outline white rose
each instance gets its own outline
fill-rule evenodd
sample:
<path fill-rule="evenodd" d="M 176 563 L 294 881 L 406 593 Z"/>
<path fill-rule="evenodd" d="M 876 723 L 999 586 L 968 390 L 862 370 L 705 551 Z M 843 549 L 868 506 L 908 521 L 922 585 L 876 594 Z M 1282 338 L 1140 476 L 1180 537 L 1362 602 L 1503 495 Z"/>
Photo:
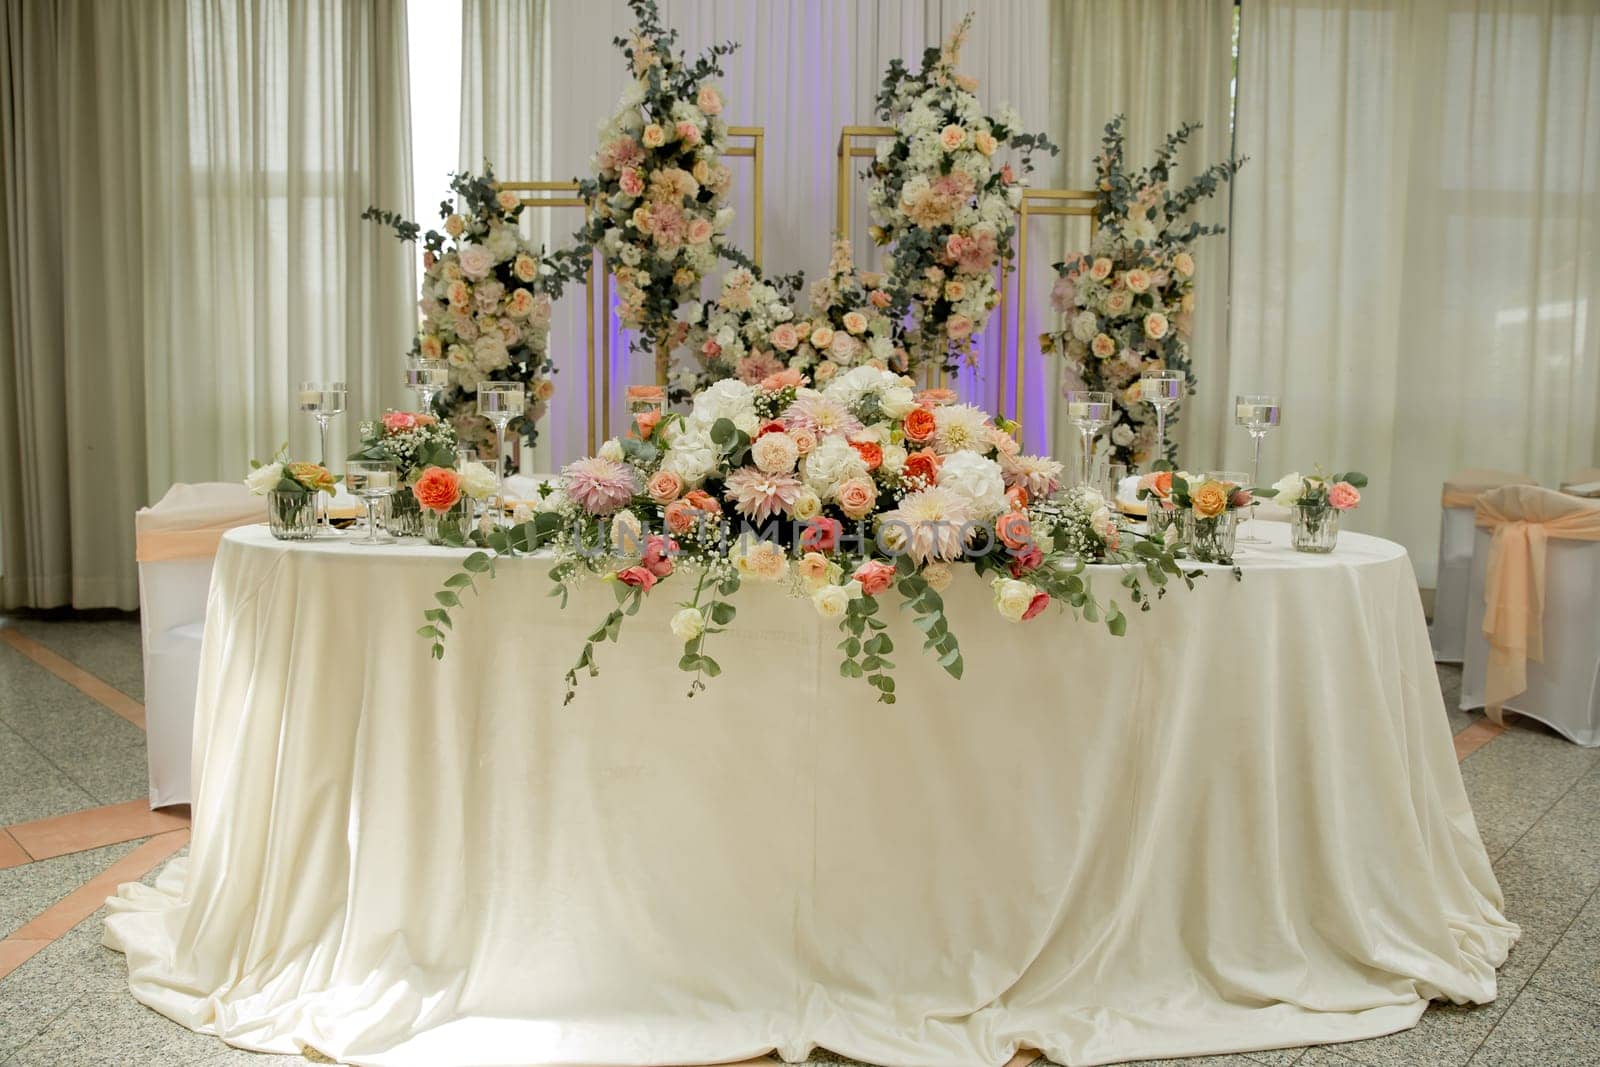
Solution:
<path fill-rule="evenodd" d="M 498 487 L 497 479 L 488 466 L 480 462 L 466 463 L 461 472 L 463 490 L 470 498 L 481 501 L 493 495 Z"/>
<path fill-rule="evenodd" d="M 1035 587 L 1025 582 L 1008 578 L 996 578 L 992 584 L 996 609 L 1001 616 L 1012 622 L 1020 622 L 1027 610 L 1035 594 Z"/>
<path fill-rule="evenodd" d="M 542 496 L 536 496 L 533 501 L 533 510 L 538 514 L 553 514 L 562 511 L 567 497 L 558 489 Z"/>
<path fill-rule="evenodd" d="M 283 464 L 274 462 L 254 469 L 245 479 L 245 483 L 253 495 L 264 495 L 269 491 L 277 487 L 283 476 Z"/>
<path fill-rule="evenodd" d="M 519 241 L 517 231 L 508 226 L 497 226 L 492 228 L 484 244 L 486 249 L 497 263 L 511 259 L 516 253 Z"/>
<path fill-rule="evenodd" d="M 1273 488 L 1277 490 L 1276 503 L 1287 506 L 1297 504 L 1303 492 L 1303 482 L 1302 475 L 1298 472 L 1290 472 L 1273 484 Z"/>
<path fill-rule="evenodd" d="M 691 416 L 704 423 L 708 428 L 719 419 L 726 418 L 737 422 L 738 415 L 754 415 L 755 388 L 737 379 L 724 379 L 713 384 L 695 397 Z"/>
<path fill-rule="evenodd" d="M 812 518 L 820 513 L 822 504 L 818 495 L 807 487 L 800 492 L 790 510 L 791 515 L 794 519 L 802 521 Z"/>
<path fill-rule="evenodd" d="M 733 418 L 734 425 L 739 430 L 747 435 L 753 436 L 760 427 L 760 421 L 753 411 L 752 411 L 739 414 Z"/>
<path fill-rule="evenodd" d="M 843 587 L 838 585 L 823 585 L 812 594 L 812 603 L 819 615 L 826 619 L 838 619 L 846 613 L 851 599 L 850 593 Z"/>
<path fill-rule="evenodd" d="M 1126 422 L 1117 424 L 1111 434 L 1112 443 L 1120 447 L 1126 447 L 1133 442 L 1135 435 L 1133 430 Z"/>
<path fill-rule="evenodd" d="M 1080 312 L 1072 319 L 1071 332 L 1075 338 L 1084 343 L 1090 342 L 1099 331 L 1099 321 L 1092 311 L 1085 310 Z"/>
<path fill-rule="evenodd" d="M 460 248 L 458 258 L 461 269 L 465 276 L 474 280 L 484 278 L 493 267 L 494 257 L 488 248 L 479 245 L 467 244 Z"/>
<path fill-rule="evenodd" d="M 670 630 L 677 638 L 686 643 L 700 636 L 704 628 L 704 615 L 698 608 L 684 608 L 675 614 L 670 621 Z"/>
<path fill-rule="evenodd" d="M 908 451 L 901 445 L 887 445 L 882 450 L 882 467 L 890 474 L 897 475 L 901 472 L 908 457 Z"/>
<path fill-rule="evenodd" d="M 909 387 L 897 384 L 885 389 L 880 396 L 880 407 L 884 414 L 893 419 L 902 418 L 917 406 L 913 392 Z"/>
<path fill-rule="evenodd" d="M 624 457 L 624 452 L 620 441 L 614 438 L 606 441 L 599 447 L 598 454 L 600 458 L 616 462 L 622 461 Z"/>
<path fill-rule="evenodd" d="M 1008 505 L 1003 475 L 998 464 L 973 451 L 959 451 L 947 456 L 939 471 L 937 485 L 954 493 L 967 504 L 974 518 L 987 521 L 1006 509 Z"/>

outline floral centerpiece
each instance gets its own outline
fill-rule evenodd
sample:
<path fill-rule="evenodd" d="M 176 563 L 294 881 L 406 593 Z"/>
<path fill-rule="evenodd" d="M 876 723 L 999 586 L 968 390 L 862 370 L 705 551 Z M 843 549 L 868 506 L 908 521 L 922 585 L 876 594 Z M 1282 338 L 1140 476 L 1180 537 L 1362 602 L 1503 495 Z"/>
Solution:
<path fill-rule="evenodd" d="M 497 490 L 498 480 L 488 466 L 471 461 L 459 470 L 443 466 L 429 466 L 421 471 L 411 485 L 411 493 L 420 509 L 423 535 L 431 544 L 463 543 L 471 529 L 475 514 L 475 504 L 487 501 Z"/>
<path fill-rule="evenodd" d="M 423 471 L 431 467 L 453 467 L 458 439 L 451 425 L 428 413 L 388 411 L 379 419 L 361 421 L 359 428 L 361 447 L 350 455 L 350 459 L 389 460 L 394 461 L 400 487 L 413 486 Z M 421 515 L 417 496 L 411 492 L 398 492 L 389 497 L 388 529 L 395 536 L 415 536 L 421 533 Z"/>
<path fill-rule="evenodd" d="M 1063 318 L 1063 330 L 1041 338 L 1044 349 L 1062 355 L 1087 389 L 1112 392 L 1115 412 L 1107 436 L 1112 448 L 1110 461 L 1134 467 L 1152 460 L 1171 459 L 1176 447 L 1168 442 L 1168 456 L 1156 457 L 1156 414 L 1152 407 L 1139 401 L 1139 379 L 1144 370 L 1183 370 L 1193 392 L 1188 347 L 1195 305 L 1193 243 L 1200 237 L 1224 232 L 1222 227 L 1183 221 L 1191 209 L 1234 175 L 1245 160 L 1231 159 L 1208 168 L 1178 192 L 1167 185 L 1178 152 L 1200 125 L 1187 123 L 1169 135 L 1150 166 L 1131 174 L 1124 165 L 1125 133 L 1122 115 L 1107 124 L 1097 165 L 1097 231 L 1089 249 L 1055 265 L 1058 276 L 1051 304 Z"/>
<path fill-rule="evenodd" d="M 1171 474 L 1167 500 L 1179 513 L 1189 554 L 1199 561 L 1231 564 L 1237 528 L 1237 511 L 1252 506 L 1255 495 L 1251 489 L 1232 482 L 1208 478 L 1197 481 L 1184 471 Z"/>
<path fill-rule="evenodd" d="M 702 279 L 725 251 L 721 237 L 733 215 L 726 202 L 733 175 L 722 161 L 727 145 L 727 127 L 721 116 L 723 100 L 710 78 L 721 75 L 720 59 L 736 49 L 732 43 L 714 45 L 692 61 L 675 49 L 677 32 L 663 25 L 655 0 L 628 0 L 637 22 L 632 37 L 614 39 L 626 59 L 634 82 L 623 95 L 617 113 L 602 127 L 592 175 L 580 182 L 580 194 L 589 204 L 589 218 L 570 257 L 584 263 L 596 246 L 602 251 L 618 289 L 620 322 L 637 332 L 638 347 L 657 351 L 658 373 L 665 377 L 667 348 L 682 340 L 683 327 L 676 320 L 677 306 L 698 297 Z"/>
<path fill-rule="evenodd" d="M 285 450 L 281 450 L 274 458 L 265 464 L 252 460 L 252 471 L 244 480 L 251 493 L 267 498 L 269 527 L 274 537 L 286 540 L 309 539 L 314 533 L 316 522 L 316 493 L 334 494 L 337 478 L 322 465 L 301 461 L 289 461 Z"/>
<path fill-rule="evenodd" d="M 1331 552 L 1337 543 L 1340 514 L 1359 506 L 1362 488 L 1368 486 L 1367 476 L 1357 471 L 1324 475 L 1318 467 L 1312 475 L 1303 475 L 1298 472 L 1287 474 L 1261 495 L 1276 498 L 1277 502 L 1291 509 L 1291 540 L 1295 550 L 1319 553 Z"/>
<path fill-rule="evenodd" d="M 516 192 L 496 189 L 491 169 L 482 175 L 454 174 L 450 182 L 459 204 L 441 203 L 441 228 L 422 233 L 419 225 L 391 212 L 370 208 L 361 217 L 391 225 L 402 240 L 422 242 L 424 273 L 420 297 L 421 323 L 410 354 L 448 362 L 450 385 L 435 401 L 436 412 L 450 421 L 463 442 L 485 451 L 494 442 L 494 427 L 476 412 L 476 386 L 483 380 L 523 381 L 529 402 L 525 413 L 510 422 L 509 431 L 523 435 L 530 446 L 537 440 L 537 426 L 554 391 L 548 345 L 552 303 L 572 277 L 583 277 L 570 263 L 548 260 L 521 235 L 517 224 L 523 209 Z"/>
<path fill-rule="evenodd" d="M 917 394 L 908 378 L 868 365 L 839 374 L 818 391 L 791 367 L 754 385 L 729 378 L 696 395 L 690 413 L 640 416 L 629 433 L 563 470 L 559 490 L 540 499 L 530 522 L 477 537 L 495 555 L 553 547 L 557 560 L 551 572 L 563 605 L 576 582 L 597 578 L 613 585 L 618 606 L 594 629 L 567 678 L 570 699 L 581 672 L 596 672 L 595 645 L 616 638 L 622 623 L 659 584 L 676 579 L 685 596 L 670 626 L 684 646 L 678 667 L 692 675 L 691 694 L 721 671 L 710 646 L 737 616 L 733 597 L 745 583 L 777 584 L 841 627 L 842 675 L 866 679 L 883 701 L 894 701 L 893 644 L 879 611 L 893 593 L 912 614 L 939 666 L 959 678 L 962 656 L 939 594 L 964 570 L 990 583 L 997 612 L 1010 623 L 1031 620 L 1053 603 L 1122 634 L 1127 619 L 1116 603 L 1101 604 L 1084 570 L 1092 562 L 1120 562 L 1132 603 L 1149 608 L 1141 576 L 1161 590 L 1172 576 L 1188 580 L 1171 551 L 1122 529 L 1103 498 L 1086 488 L 1059 495 L 1060 463 L 1021 452 L 1011 424 L 951 399 L 945 391 Z M 438 657 L 461 591 L 495 566 L 489 552 L 467 556 L 463 573 L 448 580 L 422 630 Z"/>
<path fill-rule="evenodd" d="M 972 359 L 972 336 L 981 330 L 999 299 L 995 267 L 1009 259 L 1024 182 L 1011 165 L 996 157 L 1006 148 L 1016 150 L 1023 174 L 1032 171 L 1035 150 L 1058 151 L 1044 135 L 1023 133 L 1016 112 L 1004 107 L 997 115 L 986 115 L 976 95 L 976 80 L 956 72 L 960 48 L 972 19 L 969 14 L 941 48 L 928 48 L 916 73 L 898 59 L 891 62 L 877 98 L 878 116 L 896 129 L 894 138 L 881 145 L 869 170 L 868 196 L 875 241 L 888 247 L 886 262 L 895 314 L 910 312 L 906 346 L 912 369 L 928 364 L 953 370 Z"/>
<path fill-rule="evenodd" d="M 867 363 L 884 369 L 905 370 L 908 356 L 898 342 L 896 321 L 889 312 L 894 300 L 885 288 L 886 278 L 878 272 L 857 272 L 849 241 L 838 237 L 833 245 L 827 274 L 812 285 L 809 295 L 810 313 L 790 365 L 801 369 L 820 385 L 828 383 L 835 374 Z"/>
<path fill-rule="evenodd" d="M 795 354 L 800 337 L 793 304 L 803 279 L 797 274 L 765 278 L 758 269 L 736 266 L 724 275 L 719 296 L 709 304 L 690 299 L 679 308 L 680 321 L 687 325 L 685 355 L 678 360 L 671 384 L 672 399 L 683 401 L 720 379 L 733 378 L 752 384 L 784 369 Z"/>

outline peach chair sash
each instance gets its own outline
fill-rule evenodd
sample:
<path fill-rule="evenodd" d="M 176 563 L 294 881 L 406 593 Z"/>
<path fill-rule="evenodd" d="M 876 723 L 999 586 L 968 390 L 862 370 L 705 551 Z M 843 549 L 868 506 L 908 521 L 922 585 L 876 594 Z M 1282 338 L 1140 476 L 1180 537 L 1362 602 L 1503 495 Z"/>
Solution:
<path fill-rule="evenodd" d="M 1478 497 L 1488 491 L 1510 485 L 1535 485 L 1536 481 L 1526 475 L 1490 469 L 1469 468 L 1456 472 L 1443 483 L 1441 503 L 1443 508 L 1473 508 Z"/>
<path fill-rule="evenodd" d="M 1526 660 L 1543 661 L 1542 628 L 1545 587 L 1546 545 L 1550 538 L 1600 542 L 1600 505 L 1535 486 L 1511 485 L 1479 495 L 1475 510 L 1475 525 L 1492 531 L 1485 576 L 1485 609 L 1481 627 L 1489 645 L 1485 697 L 1486 710 L 1493 721 L 1500 722 L 1503 703 L 1526 690 Z"/>
<path fill-rule="evenodd" d="M 157 503 L 136 513 L 136 561 L 143 562 L 209 558 L 214 556 L 221 537 L 228 529 L 265 521 L 265 499 L 252 494 L 240 483 L 209 482 L 173 485 Z"/>

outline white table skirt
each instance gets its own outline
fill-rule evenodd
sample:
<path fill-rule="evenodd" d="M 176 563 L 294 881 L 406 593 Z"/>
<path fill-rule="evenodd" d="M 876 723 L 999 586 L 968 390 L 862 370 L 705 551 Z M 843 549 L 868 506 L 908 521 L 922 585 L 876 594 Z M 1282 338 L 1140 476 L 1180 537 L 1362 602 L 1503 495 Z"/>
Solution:
<path fill-rule="evenodd" d="M 129 884 L 112 901 L 105 942 L 127 953 L 134 996 L 183 1024 L 250 1049 L 291 1053 L 305 1046 L 360 1065 L 710 1063 L 776 1051 L 800 1059 L 815 1045 L 886 1065 L 1001 1064 L 1023 1046 L 1073 1065 L 1373 1037 L 1413 1025 L 1431 998 L 1486 1002 L 1517 929 L 1508 922 L 1457 771 L 1411 565 L 1398 545 L 1346 533 L 1333 557 L 1298 556 L 1280 545 L 1241 556 L 1243 583 L 1221 570 L 1131 619 L 1123 640 L 1052 611 L 1027 625 L 1004 623 L 981 582 L 965 573 L 945 597 L 967 664 L 959 683 L 924 660 L 910 622 L 893 609 L 900 703 L 876 706 L 865 683 L 838 677 L 835 627 L 772 587 L 744 590 L 734 631 L 709 643 L 725 673 L 691 701 L 666 622 L 683 591 L 659 588 L 564 709 L 562 676 L 613 597 L 595 583 L 558 611 L 542 559 L 501 562 L 499 578 L 460 611 L 446 660 L 432 663 L 415 627 L 457 554 L 447 550 L 279 544 L 257 526 L 228 533 L 217 558 L 196 709 L 194 843 L 153 889 Z"/>

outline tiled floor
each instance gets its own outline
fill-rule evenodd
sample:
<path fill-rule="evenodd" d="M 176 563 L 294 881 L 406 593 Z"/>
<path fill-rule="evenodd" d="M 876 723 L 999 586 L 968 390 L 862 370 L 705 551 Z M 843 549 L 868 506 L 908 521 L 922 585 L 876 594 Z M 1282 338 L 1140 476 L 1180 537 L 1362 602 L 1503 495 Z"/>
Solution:
<path fill-rule="evenodd" d="M 147 794 L 137 622 L 116 616 L 90 620 L 0 620 L 0 1065 L 265 1067 L 324 1061 L 250 1054 L 185 1030 L 131 1000 L 121 957 L 100 946 L 102 886 L 110 879 L 153 878 L 187 836 L 185 816 L 149 820 L 137 802 Z M 1410 1032 L 1337 1046 L 1165 1062 L 1186 1065 L 1301 1067 L 1600 1064 L 1600 764 L 1600 750 L 1583 750 L 1538 728 L 1515 724 L 1501 731 L 1478 715 L 1454 711 L 1460 671 L 1439 669 L 1465 782 L 1485 841 L 1523 938 L 1500 973 L 1500 998 L 1478 1007 L 1436 1006 Z M 818 1052 L 814 1064 L 849 1062 Z"/>

